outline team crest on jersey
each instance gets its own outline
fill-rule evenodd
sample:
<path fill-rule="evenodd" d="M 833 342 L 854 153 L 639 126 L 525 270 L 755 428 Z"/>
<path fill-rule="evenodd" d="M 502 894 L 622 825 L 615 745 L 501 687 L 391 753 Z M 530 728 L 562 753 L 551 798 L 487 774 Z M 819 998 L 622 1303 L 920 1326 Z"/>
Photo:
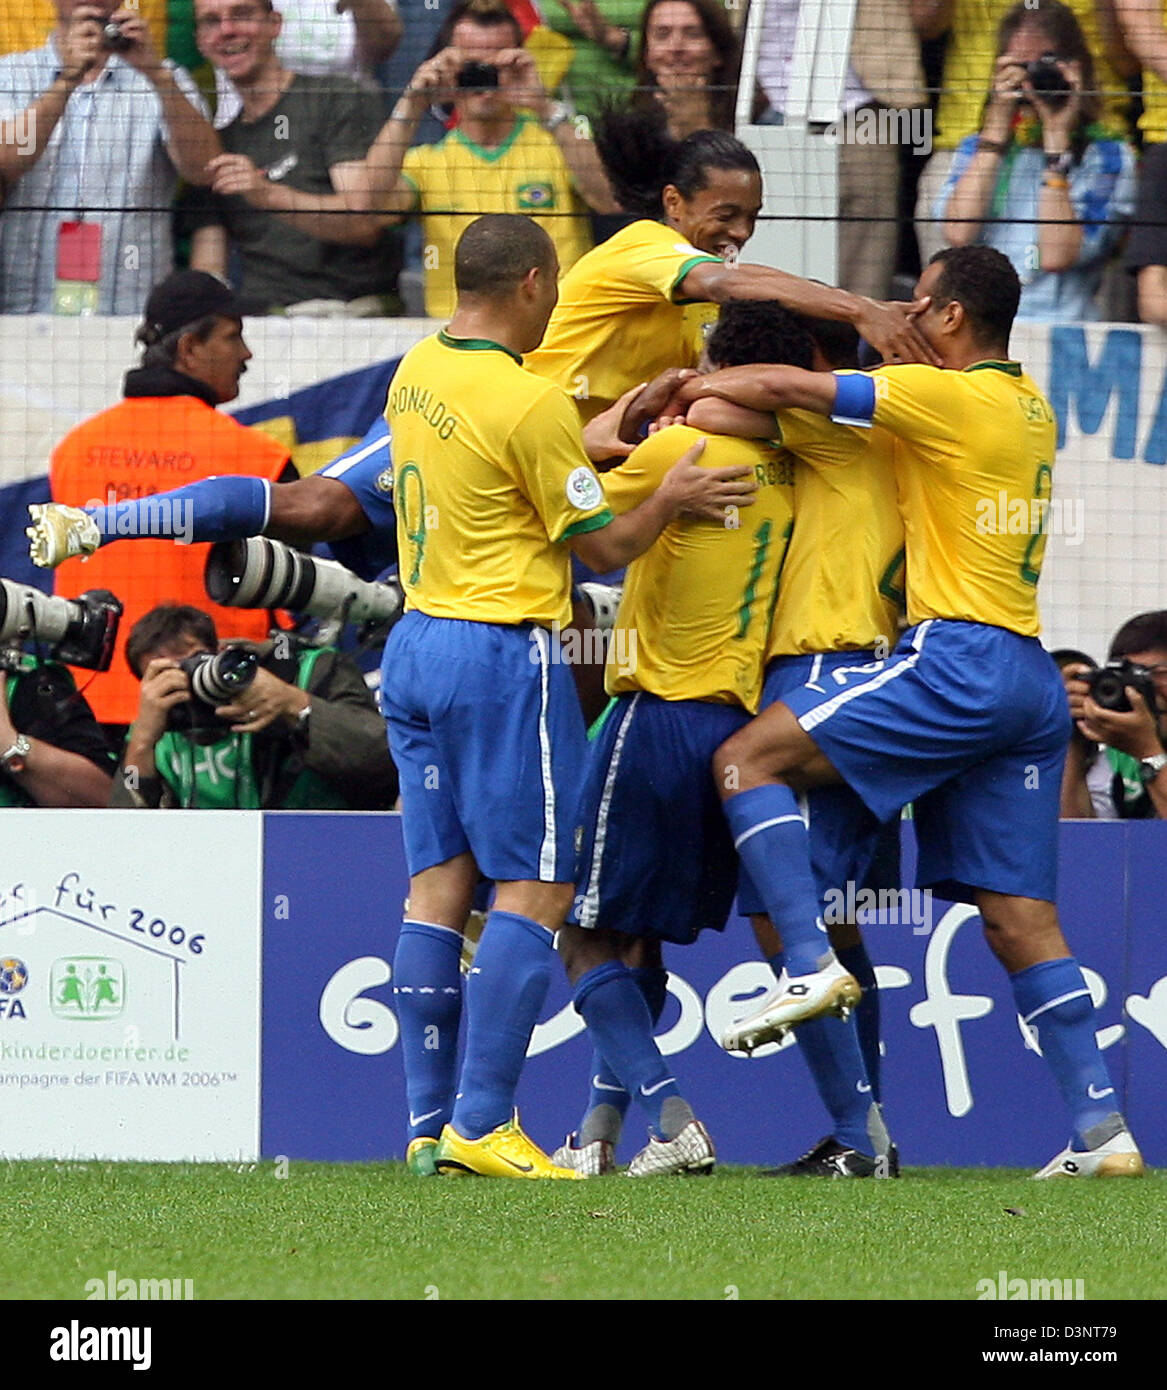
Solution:
<path fill-rule="evenodd" d="M 377 491 L 387 495 L 392 495 L 394 488 L 394 479 L 392 467 L 388 467 L 380 472 L 377 476 L 374 485 Z"/>
<path fill-rule="evenodd" d="M 519 185 L 517 190 L 518 198 L 518 205 L 521 209 L 534 210 L 546 210 L 555 206 L 555 193 L 553 187 L 547 182 L 532 182 Z"/>
<path fill-rule="evenodd" d="M 569 502 L 576 508 L 582 510 L 589 510 L 601 504 L 604 496 L 602 486 L 597 476 L 588 467 L 580 466 L 569 475 L 566 485 L 566 495 Z"/>

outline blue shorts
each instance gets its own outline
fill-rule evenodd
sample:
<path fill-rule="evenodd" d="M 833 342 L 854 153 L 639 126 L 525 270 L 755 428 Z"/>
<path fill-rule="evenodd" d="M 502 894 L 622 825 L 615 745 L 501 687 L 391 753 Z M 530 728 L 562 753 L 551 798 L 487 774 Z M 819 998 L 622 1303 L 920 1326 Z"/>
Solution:
<path fill-rule="evenodd" d="M 1071 727 L 1066 694 L 1056 666 L 1037 640 L 984 624 L 929 620 L 906 632 L 888 660 L 855 669 L 837 669 L 816 687 L 804 685 L 783 698 L 803 728 L 879 820 L 890 820 L 909 802 L 914 802 L 919 854 L 917 882 L 954 901 L 972 901 L 974 888 L 1054 902 L 1056 895 L 1057 845 L 1061 777 Z"/>
<path fill-rule="evenodd" d="M 704 701 L 666 701 L 642 691 L 613 700 L 589 749 L 589 762 L 582 800 L 583 839 L 575 902 L 569 919 L 584 927 L 607 929 L 684 944 L 691 943 L 702 929 L 723 930 L 737 886 L 737 857 L 712 776 L 711 759 L 718 746 L 749 720 L 742 708 Z"/>
<path fill-rule="evenodd" d="M 849 785 L 834 785 L 811 790 L 801 802 L 808 827 L 812 866 L 820 896 L 853 882 L 858 888 L 899 888 L 899 816 L 884 826 Z M 827 690 L 836 671 L 876 670 L 874 654 L 861 651 L 843 651 L 779 657 L 768 665 L 761 703 L 761 710 L 781 699 L 789 704 L 790 694 L 805 685 L 815 690 Z M 738 913 L 749 916 L 766 912 L 760 895 L 743 867 L 738 897 Z"/>
<path fill-rule="evenodd" d="M 406 614 L 389 635 L 382 664 L 382 700 L 391 751 L 400 776 L 406 861 L 411 876 L 469 850 L 483 875 L 497 881 L 572 882 L 579 799 L 587 748 L 586 733 L 570 667 L 558 659 L 558 644 L 547 630 L 531 625 L 509 626 L 431 617 L 415 610 Z"/>

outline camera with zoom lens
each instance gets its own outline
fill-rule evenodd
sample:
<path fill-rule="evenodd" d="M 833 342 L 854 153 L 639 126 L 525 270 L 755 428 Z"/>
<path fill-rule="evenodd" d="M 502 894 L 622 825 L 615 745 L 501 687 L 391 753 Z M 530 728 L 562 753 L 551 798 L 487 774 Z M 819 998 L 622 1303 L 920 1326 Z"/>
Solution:
<path fill-rule="evenodd" d="M 34 641 L 47 647 L 47 658 L 66 664 L 98 671 L 108 671 L 112 658 L 123 605 L 112 593 L 104 590 L 87 591 L 74 600 L 48 595 L 35 588 L 0 578 L 0 650 L 18 651 L 25 642 Z"/>
<path fill-rule="evenodd" d="M 267 537 L 253 537 L 246 540 L 216 543 L 208 553 L 204 581 L 209 598 L 227 607 L 285 609 L 323 619 L 334 625 L 336 631 L 347 622 L 365 624 L 367 638 L 386 630 L 402 615 L 403 593 L 397 582 L 370 582 L 362 580 L 336 561 L 321 559 Z"/>
<path fill-rule="evenodd" d="M 198 652 L 180 661 L 179 666 L 187 674 L 191 691 L 191 700 L 173 706 L 168 717 L 168 728 L 179 732 L 210 733 L 217 739 L 231 724 L 215 713 L 216 707 L 233 703 L 237 696 L 249 687 L 255 677 L 259 661 L 258 655 L 254 650 L 240 647 L 227 647 L 216 653 Z"/>
<path fill-rule="evenodd" d="M 1154 715 L 1157 709 L 1154 679 L 1147 667 L 1123 659 L 1109 662 L 1083 676 L 1091 697 L 1097 705 L 1106 710 L 1117 713 L 1130 712 L 1133 708 L 1127 692 L 1127 686 L 1135 689 L 1142 697 L 1149 711 Z"/>
<path fill-rule="evenodd" d="M 1064 107 L 1073 94 L 1059 65 L 1060 61 L 1056 54 L 1047 52 L 1034 61 L 1024 64 L 1024 69 L 1034 92 L 1046 106 L 1054 110 Z"/>
<path fill-rule="evenodd" d="M 133 46 L 134 40 L 125 34 L 122 23 L 117 21 L 110 21 L 104 24 L 102 31 L 102 45 L 108 52 L 119 53 L 125 52 Z"/>
<path fill-rule="evenodd" d="M 456 78 L 456 87 L 461 90 L 473 90 L 496 89 L 499 85 L 499 68 L 494 64 L 472 60 L 465 63 L 458 72 Z"/>

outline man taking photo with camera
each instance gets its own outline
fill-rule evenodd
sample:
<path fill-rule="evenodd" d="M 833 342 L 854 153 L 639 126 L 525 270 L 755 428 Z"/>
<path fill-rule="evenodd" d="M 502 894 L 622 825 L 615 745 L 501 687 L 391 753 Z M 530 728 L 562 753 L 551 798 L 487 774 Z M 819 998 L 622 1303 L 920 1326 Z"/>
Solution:
<path fill-rule="evenodd" d="M 551 235 L 562 271 L 567 269 L 592 245 L 588 211 L 618 212 L 585 121 L 573 119 L 564 103 L 553 101 L 544 89 L 515 18 L 500 0 L 461 0 L 439 35 L 440 51 L 420 66 L 365 158 L 377 208 L 401 215 L 418 212 L 424 215 L 426 314 L 448 319 L 455 309 L 454 248 L 464 229 L 481 213 L 517 213 L 529 215 Z M 452 101 L 456 126 L 437 144 L 410 147 L 423 116 L 436 101 Z"/>
<path fill-rule="evenodd" d="M 220 649 L 214 623 L 206 613 L 189 605 L 160 605 L 134 624 L 126 645 L 127 661 L 141 682 L 138 709 L 110 802 L 114 807 L 197 807 L 205 809 L 388 809 L 396 800 L 397 778 L 387 748 L 382 721 L 356 664 L 331 648 L 308 646 L 282 633 L 272 643 Z"/>
<path fill-rule="evenodd" d="M 1122 625 L 1111 642 L 1108 667 L 1094 670 L 1082 664 L 1067 664 L 1062 670 L 1076 729 L 1085 737 L 1072 739 L 1063 784 L 1062 817 L 1132 819 L 1167 817 L 1167 609 L 1137 615 Z M 1109 782 L 1104 795 L 1091 796 L 1099 779 Z M 1101 745 L 1101 758 L 1090 758 L 1091 744 Z M 1105 816 L 1099 806 L 1112 808 Z"/>
<path fill-rule="evenodd" d="M 113 0 L 56 0 L 58 24 L 42 49 L 0 57 L 0 191 L 7 199 L 0 227 L 0 313 L 136 314 L 151 286 L 170 272 L 172 266 L 170 205 L 180 177 L 193 184 L 209 184 L 208 163 L 222 152 L 193 78 L 159 54 L 136 4 L 120 6 Z"/>

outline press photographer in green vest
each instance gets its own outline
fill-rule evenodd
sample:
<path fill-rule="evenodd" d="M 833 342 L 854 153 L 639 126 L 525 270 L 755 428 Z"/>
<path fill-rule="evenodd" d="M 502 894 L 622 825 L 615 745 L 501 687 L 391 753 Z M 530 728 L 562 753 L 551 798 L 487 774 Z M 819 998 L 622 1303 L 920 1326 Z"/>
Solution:
<path fill-rule="evenodd" d="M 330 647 L 313 647 L 284 632 L 265 644 L 240 643 L 221 648 L 209 615 L 191 606 L 159 605 L 134 624 L 126 645 L 127 662 L 141 683 L 138 714 L 131 727 L 109 805 L 117 807 L 196 807 L 204 809 L 389 809 L 395 802 L 398 784 L 381 718 L 357 664 Z"/>

